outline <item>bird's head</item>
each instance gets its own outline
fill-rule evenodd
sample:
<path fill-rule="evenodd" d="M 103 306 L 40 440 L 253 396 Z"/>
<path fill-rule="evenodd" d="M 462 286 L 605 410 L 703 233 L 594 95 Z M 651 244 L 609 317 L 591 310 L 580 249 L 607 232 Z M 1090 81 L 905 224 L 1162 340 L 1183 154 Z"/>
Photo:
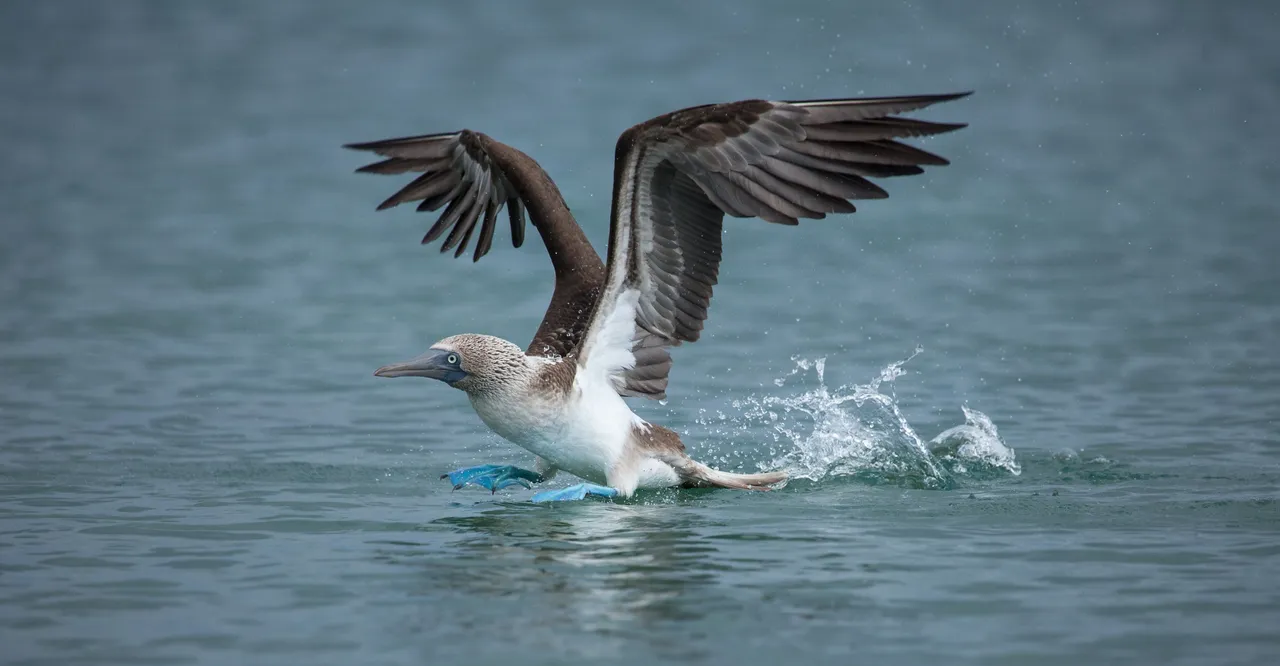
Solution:
<path fill-rule="evenodd" d="M 511 343 L 492 336 L 472 334 L 463 334 L 446 338 L 436 343 L 425 353 L 409 361 L 385 365 L 374 372 L 377 377 L 425 377 L 439 380 L 453 387 L 470 393 L 491 387 L 500 382 L 518 366 L 525 367 L 523 351 Z"/>

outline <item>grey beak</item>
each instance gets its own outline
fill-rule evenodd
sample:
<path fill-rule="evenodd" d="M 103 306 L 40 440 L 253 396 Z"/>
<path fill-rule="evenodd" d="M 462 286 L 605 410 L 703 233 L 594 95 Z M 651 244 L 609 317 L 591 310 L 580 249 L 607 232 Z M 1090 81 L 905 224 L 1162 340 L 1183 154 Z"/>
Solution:
<path fill-rule="evenodd" d="M 455 355 L 450 352 L 443 350 L 432 349 L 412 360 L 405 362 L 386 365 L 375 371 L 374 376 L 391 378 L 408 376 L 425 377 L 440 380 L 451 384 L 467 375 L 455 364 L 449 364 L 446 359 L 451 355 Z"/>

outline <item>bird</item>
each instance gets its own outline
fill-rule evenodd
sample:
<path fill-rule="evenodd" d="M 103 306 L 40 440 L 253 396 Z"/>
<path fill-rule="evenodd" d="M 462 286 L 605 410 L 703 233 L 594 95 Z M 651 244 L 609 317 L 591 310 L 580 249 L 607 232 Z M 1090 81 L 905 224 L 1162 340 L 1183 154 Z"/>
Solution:
<path fill-rule="evenodd" d="M 888 192 L 870 179 L 921 174 L 926 166 L 949 165 L 949 160 L 899 140 L 956 131 L 967 125 L 919 120 L 901 115 L 969 95 L 964 93 L 787 101 L 755 99 L 695 106 L 660 115 L 623 131 L 616 143 L 607 259 L 601 262 L 549 174 L 529 155 L 478 131 L 466 130 L 347 144 L 346 148 L 374 153 L 382 159 L 356 170 L 376 174 L 421 174 L 377 206 L 378 211 L 417 201 L 417 211 L 443 211 L 421 240 L 424 245 L 444 237 L 440 250 L 462 257 L 474 236 L 473 262 L 490 252 L 504 206 L 514 248 L 524 244 L 526 214 L 547 248 L 555 278 L 551 303 L 527 348 L 493 336 L 468 333 L 443 338 L 414 359 L 377 368 L 376 377 L 431 377 L 465 393 L 480 420 L 498 435 L 535 455 L 534 470 L 503 464 L 474 465 L 442 475 L 457 489 L 470 484 L 491 490 L 546 482 L 563 470 L 583 481 L 565 488 L 534 493 L 533 502 L 575 500 L 591 497 L 628 498 L 641 488 L 692 487 L 768 490 L 785 484 L 788 474 L 780 470 L 743 474 L 716 470 L 691 458 L 677 432 L 638 417 L 625 398 L 665 399 L 674 347 L 700 339 L 721 263 L 724 217 L 757 218 L 782 226 L 855 210 L 852 200 L 886 198 Z"/>

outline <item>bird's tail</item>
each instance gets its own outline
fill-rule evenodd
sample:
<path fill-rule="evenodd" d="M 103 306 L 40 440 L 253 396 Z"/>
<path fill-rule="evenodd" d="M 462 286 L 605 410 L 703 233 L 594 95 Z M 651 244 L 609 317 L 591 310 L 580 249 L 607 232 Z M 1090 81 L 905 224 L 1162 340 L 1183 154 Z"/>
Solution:
<path fill-rule="evenodd" d="M 787 472 L 779 471 L 750 474 L 741 474 L 725 472 L 713 469 L 684 455 L 680 455 L 677 459 L 663 460 L 675 469 L 682 479 L 684 487 L 717 487 L 730 489 L 764 491 L 771 490 L 774 485 L 785 482 L 788 477 Z"/>

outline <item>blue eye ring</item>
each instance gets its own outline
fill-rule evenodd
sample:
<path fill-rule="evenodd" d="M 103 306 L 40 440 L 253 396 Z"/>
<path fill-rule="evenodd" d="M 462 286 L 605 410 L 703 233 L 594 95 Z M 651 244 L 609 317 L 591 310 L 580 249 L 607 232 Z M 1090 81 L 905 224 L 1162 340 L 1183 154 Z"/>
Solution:
<path fill-rule="evenodd" d="M 446 357 L 446 362 L 452 365 L 458 364 L 459 360 L 458 355 L 451 353 Z"/>

